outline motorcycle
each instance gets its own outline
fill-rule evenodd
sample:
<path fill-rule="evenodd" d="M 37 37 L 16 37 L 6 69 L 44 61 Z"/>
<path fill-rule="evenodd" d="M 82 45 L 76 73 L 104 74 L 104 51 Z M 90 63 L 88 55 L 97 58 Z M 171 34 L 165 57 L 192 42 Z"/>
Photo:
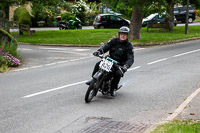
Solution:
<path fill-rule="evenodd" d="M 94 97 L 95 96 L 96 96 L 98 92 L 100 92 L 104 95 L 109 95 L 111 91 L 111 83 L 113 79 L 113 70 L 115 69 L 119 69 L 122 73 L 123 74 L 121 67 L 118 62 L 111 58 L 107 56 L 104 57 L 104 53 L 103 55 L 97 56 L 102 59 L 101 60 L 99 67 L 99 71 L 95 73 L 91 82 L 86 92 L 85 97 L 85 102 L 87 103 L 91 102 Z M 119 90 L 122 86 L 121 84 L 115 91 Z"/>
<path fill-rule="evenodd" d="M 61 21 L 59 23 L 59 29 L 62 30 L 66 29 L 64 30 L 69 29 L 82 29 L 81 21 L 77 18 L 74 20 L 69 20 L 69 22 Z"/>

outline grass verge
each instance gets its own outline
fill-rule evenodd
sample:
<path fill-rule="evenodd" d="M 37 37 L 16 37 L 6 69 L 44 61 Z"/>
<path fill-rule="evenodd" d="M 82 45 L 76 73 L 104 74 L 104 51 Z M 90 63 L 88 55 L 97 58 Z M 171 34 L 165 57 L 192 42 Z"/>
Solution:
<path fill-rule="evenodd" d="M 27 36 L 26 34 L 19 37 L 18 41 L 21 42 L 35 44 L 54 44 L 71 45 L 96 45 L 100 43 L 101 42 L 106 42 L 111 38 L 117 35 L 117 33 L 118 29 L 102 29 L 104 30 L 98 29 L 91 29 L 87 30 L 64 30 L 58 31 L 37 31 L 31 36 Z"/>
<path fill-rule="evenodd" d="M 20 42 L 34 44 L 47 44 L 66 45 L 74 45 L 83 46 L 88 45 L 93 46 L 97 46 L 102 42 L 106 42 L 110 39 L 117 36 L 118 29 L 92 29 L 90 30 L 72 30 L 52 31 L 37 31 L 31 36 L 23 35 L 17 40 Z M 141 40 L 132 40 L 130 41 L 134 44 L 133 45 L 143 46 L 147 46 L 165 44 L 177 42 L 186 40 L 191 39 L 200 38 L 200 26 L 189 26 L 189 34 L 185 35 L 185 27 L 183 26 L 177 26 L 179 27 L 174 27 L 174 30 L 170 32 L 168 30 L 162 29 L 149 29 L 149 32 L 147 32 L 147 28 L 142 28 L 141 36 Z"/>
<path fill-rule="evenodd" d="M 196 15 L 196 20 L 195 18 L 194 22 L 200 22 L 200 17 L 197 17 Z"/>
<path fill-rule="evenodd" d="M 169 123 L 160 125 L 153 131 L 150 133 L 200 133 L 200 121 L 196 122 L 198 121 L 190 120 L 174 120 L 174 121 Z"/>
<path fill-rule="evenodd" d="M 134 45 L 145 46 L 157 45 L 164 44 L 168 44 L 176 42 L 184 41 L 185 40 L 199 38 L 200 40 L 200 26 L 189 26 L 189 30 L 188 33 L 190 34 L 185 34 L 185 27 L 183 26 L 176 26 L 178 27 L 174 27 L 174 30 L 170 32 L 164 29 L 154 29 L 156 28 L 149 29 L 149 32 L 146 31 L 146 28 L 144 28 L 142 29 L 141 40 L 136 40 L 132 41 Z"/>

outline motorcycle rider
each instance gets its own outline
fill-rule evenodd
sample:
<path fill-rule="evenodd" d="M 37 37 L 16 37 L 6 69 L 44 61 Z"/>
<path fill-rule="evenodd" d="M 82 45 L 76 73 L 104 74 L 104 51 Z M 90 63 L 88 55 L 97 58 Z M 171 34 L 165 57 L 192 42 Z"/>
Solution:
<path fill-rule="evenodd" d="M 110 40 L 102 49 L 99 49 L 93 53 L 94 56 L 98 56 L 109 51 L 109 56 L 113 59 L 119 62 L 120 65 L 122 66 L 121 69 L 123 72 L 123 73 L 118 69 L 114 69 L 114 76 L 111 85 L 111 96 L 115 97 L 115 89 L 119 88 L 118 87 L 118 84 L 120 80 L 123 75 L 127 70 L 127 69 L 131 67 L 134 62 L 134 53 L 132 44 L 129 42 L 128 37 L 130 29 L 128 27 L 124 26 L 120 28 L 118 32 L 118 37 Z M 99 70 L 99 66 L 100 62 L 97 62 L 95 66 L 93 71 L 92 76 Z M 90 84 L 92 80 L 88 81 L 85 83 L 88 85 Z"/>

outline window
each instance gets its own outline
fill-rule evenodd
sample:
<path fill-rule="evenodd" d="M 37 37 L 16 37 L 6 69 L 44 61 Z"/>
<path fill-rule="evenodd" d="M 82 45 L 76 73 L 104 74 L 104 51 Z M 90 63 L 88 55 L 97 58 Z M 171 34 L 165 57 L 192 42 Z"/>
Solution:
<path fill-rule="evenodd" d="M 116 16 L 110 16 L 111 21 L 121 21 L 121 18 Z"/>

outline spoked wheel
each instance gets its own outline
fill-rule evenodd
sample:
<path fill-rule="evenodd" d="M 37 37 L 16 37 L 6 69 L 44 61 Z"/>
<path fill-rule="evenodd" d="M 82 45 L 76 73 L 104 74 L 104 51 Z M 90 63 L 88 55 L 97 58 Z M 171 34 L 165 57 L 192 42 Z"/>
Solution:
<path fill-rule="evenodd" d="M 91 101 L 94 97 L 96 95 L 97 91 L 95 88 L 95 85 L 96 81 L 97 80 L 93 79 L 90 84 L 86 93 L 85 98 L 85 102 L 87 103 L 91 102 Z"/>

